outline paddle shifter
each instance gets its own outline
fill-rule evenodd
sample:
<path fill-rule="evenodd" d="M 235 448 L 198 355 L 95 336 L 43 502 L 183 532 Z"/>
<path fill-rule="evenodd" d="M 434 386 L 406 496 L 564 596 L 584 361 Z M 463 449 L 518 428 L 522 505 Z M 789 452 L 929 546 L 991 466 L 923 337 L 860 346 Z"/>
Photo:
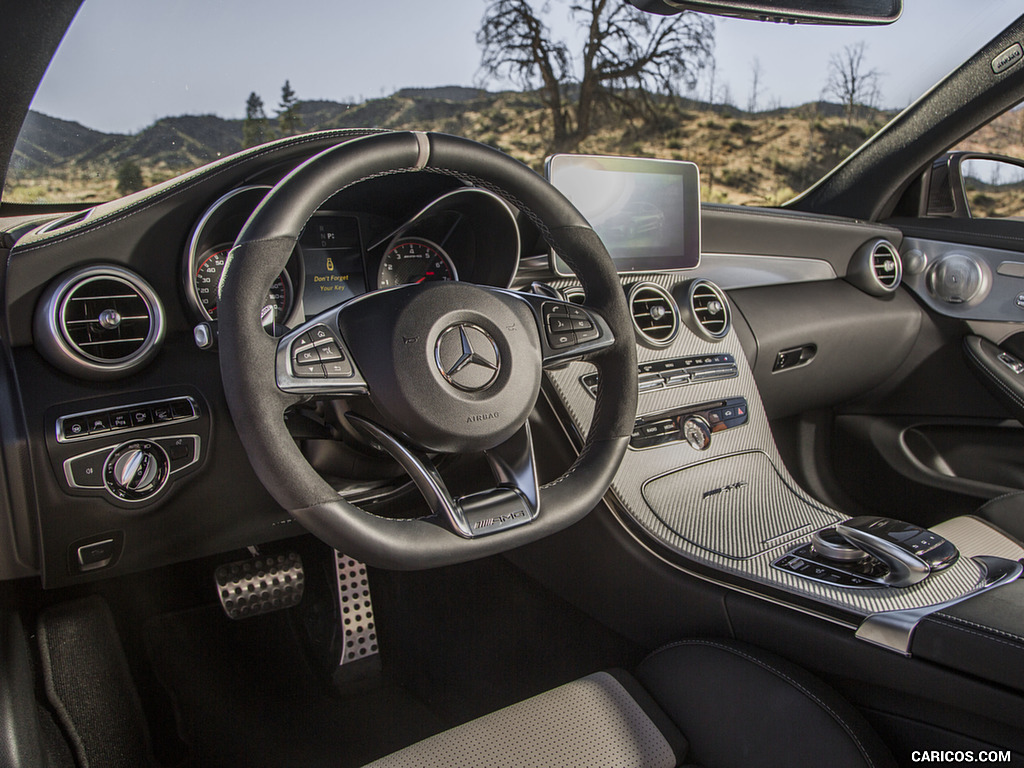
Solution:
<path fill-rule="evenodd" d="M 801 546 L 775 561 L 773 566 L 811 579 L 840 586 L 858 588 L 911 586 L 954 563 L 960 554 L 955 546 L 938 534 L 919 526 L 885 517 L 864 516 L 850 519 L 834 527 L 822 529 L 814 533 L 810 543 Z"/>

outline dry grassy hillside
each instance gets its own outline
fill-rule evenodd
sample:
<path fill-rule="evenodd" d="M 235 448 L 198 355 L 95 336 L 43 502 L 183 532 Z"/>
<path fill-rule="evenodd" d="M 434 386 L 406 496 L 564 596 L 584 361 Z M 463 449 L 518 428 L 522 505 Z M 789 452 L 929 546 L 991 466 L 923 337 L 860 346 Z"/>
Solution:
<path fill-rule="evenodd" d="M 835 105 L 817 104 L 753 115 L 732 108 L 690 103 L 669 107 L 656 121 L 634 118 L 609 118 L 578 147 L 581 152 L 694 160 L 701 168 L 704 200 L 757 205 L 777 205 L 803 190 L 857 146 L 888 118 L 882 113 L 848 127 Z M 225 121 L 212 116 L 163 119 L 144 131 L 46 165 L 28 163 L 11 173 L 3 194 L 6 202 L 75 201 L 96 202 L 117 197 L 116 167 L 127 159 L 141 166 L 145 183 L 154 184 L 225 152 L 233 125 L 241 136 L 240 121 Z M 501 149 L 539 170 L 548 151 L 549 119 L 534 94 L 502 93 L 455 99 L 439 98 L 436 92 L 405 92 L 355 105 L 334 105 L 337 109 L 310 112 L 306 130 L 358 126 L 442 131 L 473 138 Z M 154 139 L 166 135 L 173 143 L 173 150 L 160 147 Z M 205 144 L 209 135 L 218 136 L 217 147 Z"/>

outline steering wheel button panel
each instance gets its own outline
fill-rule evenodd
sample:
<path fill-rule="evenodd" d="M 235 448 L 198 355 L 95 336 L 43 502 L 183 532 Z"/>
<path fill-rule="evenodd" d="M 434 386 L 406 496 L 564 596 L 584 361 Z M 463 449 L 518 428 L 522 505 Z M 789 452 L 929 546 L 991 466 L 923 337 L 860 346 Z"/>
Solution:
<path fill-rule="evenodd" d="M 326 378 L 326 373 L 322 364 L 317 363 L 313 365 L 294 365 L 294 376 L 301 378 Z"/>
<path fill-rule="evenodd" d="M 316 352 L 319 357 L 319 361 L 323 363 L 345 359 L 337 343 L 333 341 L 330 341 L 315 347 Z"/>
<path fill-rule="evenodd" d="M 559 334 L 568 332 L 573 330 L 573 322 L 568 317 L 553 315 L 547 317 L 547 328 L 550 333 Z"/>
<path fill-rule="evenodd" d="M 314 365 L 320 362 L 320 359 L 315 348 L 311 347 L 306 349 L 296 352 L 294 358 L 295 364 L 297 369 L 303 366 L 307 366 Z"/>
<path fill-rule="evenodd" d="M 542 307 L 542 313 L 545 319 L 554 316 L 568 317 L 567 306 L 563 304 L 550 302 L 545 302 Z"/>
<path fill-rule="evenodd" d="M 559 350 L 575 346 L 577 343 L 576 335 L 571 331 L 565 332 L 554 332 L 548 331 L 548 342 L 552 349 Z"/>
<path fill-rule="evenodd" d="M 323 367 L 326 373 L 326 378 L 346 378 L 351 377 L 355 374 L 349 361 L 342 360 L 336 361 L 324 363 Z"/>

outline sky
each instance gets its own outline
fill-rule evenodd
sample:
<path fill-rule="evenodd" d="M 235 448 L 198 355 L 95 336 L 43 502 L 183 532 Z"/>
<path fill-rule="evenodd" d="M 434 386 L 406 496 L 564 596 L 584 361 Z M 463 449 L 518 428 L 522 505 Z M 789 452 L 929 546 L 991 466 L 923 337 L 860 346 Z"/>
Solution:
<path fill-rule="evenodd" d="M 33 109 L 107 132 L 134 133 L 164 116 L 211 113 L 230 118 L 243 116 L 246 97 L 252 90 L 260 94 L 273 116 L 286 78 L 301 100 L 355 101 L 387 95 L 400 88 L 451 85 L 482 85 L 496 91 L 509 83 L 479 81 L 479 49 L 475 40 L 487 0 L 259 0 L 85 0 L 37 93 Z M 904 16 L 892 26 L 867 28 L 791 26 L 716 18 L 716 83 L 727 86 L 735 105 L 747 106 L 755 57 L 762 71 L 759 106 L 791 106 L 818 99 L 825 85 L 829 58 L 846 45 L 865 42 L 867 64 L 881 73 L 881 103 L 887 107 L 905 107 L 997 33 L 1021 11 L 1020 0 L 905 0 Z M 554 34 L 572 40 L 579 36 L 563 0 L 551 0 L 547 20 Z M 708 95 L 706 79 L 696 90 L 699 97 Z"/>

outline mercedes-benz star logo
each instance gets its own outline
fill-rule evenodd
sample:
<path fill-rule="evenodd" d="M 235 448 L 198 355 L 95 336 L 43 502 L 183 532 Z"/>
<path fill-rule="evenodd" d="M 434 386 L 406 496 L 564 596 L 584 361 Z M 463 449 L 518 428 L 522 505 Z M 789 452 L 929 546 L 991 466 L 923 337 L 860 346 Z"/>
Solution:
<path fill-rule="evenodd" d="M 443 377 L 455 387 L 464 391 L 479 391 L 489 386 L 496 378 L 500 369 L 500 359 L 497 347 L 490 335 L 478 326 L 468 323 L 460 323 L 449 327 L 439 335 L 435 347 L 435 358 L 437 366 Z"/>

